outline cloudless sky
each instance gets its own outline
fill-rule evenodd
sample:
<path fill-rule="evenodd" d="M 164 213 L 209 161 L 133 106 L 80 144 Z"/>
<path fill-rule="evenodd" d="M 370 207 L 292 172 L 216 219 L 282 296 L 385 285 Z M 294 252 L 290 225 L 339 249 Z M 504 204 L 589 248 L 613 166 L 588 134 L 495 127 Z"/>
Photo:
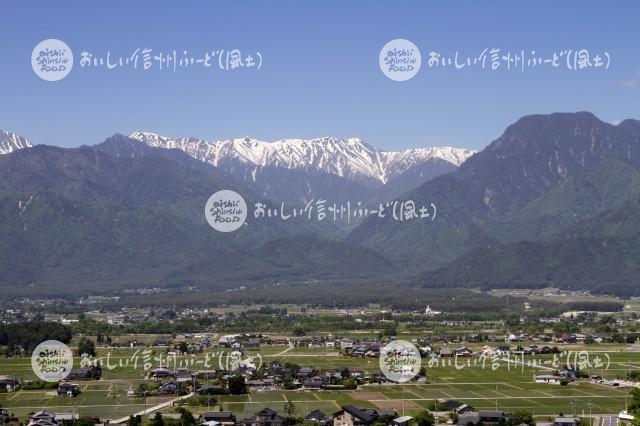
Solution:
<path fill-rule="evenodd" d="M 18 133 L 38 143 L 66 146 L 97 143 L 116 132 L 127 134 L 139 129 L 169 136 L 191 136 L 213 140 L 249 136 L 264 140 L 328 136 L 361 137 L 374 146 L 389 150 L 413 147 L 448 145 L 480 149 L 500 135 L 504 128 L 525 114 L 589 110 L 607 122 L 640 117 L 640 3 L 636 1 L 377 1 L 373 0 L 333 1 L 96 1 L 40 2 L 42 1 L 2 1 L 0 33 L 0 128 Z M 474 68 L 464 70 L 423 68 L 416 77 L 403 83 L 385 78 L 377 65 L 381 46 L 395 38 L 408 38 L 420 48 L 424 60 L 429 51 L 476 56 L 486 47 L 515 52 L 535 50 L 546 57 L 559 50 L 586 48 L 593 52 L 609 52 L 612 59 L 609 70 L 573 71 L 538 67 L 524 72 L 490 71 Z M 227 71 L 197 67 L 179 71 L 81 68 L 78 63 L 81 50 L 99 55 L 128 56 L 138 47 L 167 52 L 174 49 L 202 55 L 206 51 L 237 48 L 245 52 L 260 52 L 263 57 L 262 69 Z M 30 60 L 34 46 L 48 37 L 64 40 L 75 54 L 74 70 L 63 80 L 53 83 L 39 79 L 32 70 Z"/>

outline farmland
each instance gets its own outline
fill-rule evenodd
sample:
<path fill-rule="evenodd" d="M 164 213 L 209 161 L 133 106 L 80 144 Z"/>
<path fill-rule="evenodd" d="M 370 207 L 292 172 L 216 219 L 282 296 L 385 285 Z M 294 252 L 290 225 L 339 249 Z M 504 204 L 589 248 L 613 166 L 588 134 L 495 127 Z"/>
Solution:
<path fill-rule="evenodd" d="M 527 410 L 538 416 L 549 416 L 560 413 L 570 413 L 575 405 L 576 412 L 588 411 L 589 402 L 593 413 L 613 413 L 623 409 L 629 389 L 598 384 L 583 380 L 569 386 L 533 383 L 533 375 L 552 371 L 554 362 L 550 354 L 506 361 L 482 361 L 475 357 L 456 359 L 425 360 L 423 365 L 427 367 L 428 383 L 382 384 L 361 385 L 357 390 L 341 391 L 267 390 L 253 391 L 245 395 L 217 395 L 213 397 L 217 409 L 233 411 L 240 419 L 264 407 L 281 409 L 287 401 L 293 401 L 298 416 L 315 409 L 332 412 L 347 404 L 363 407 L 374 407 L 414 414 L 426 408 L 435 400 L 455 399 L 471 405 L 478 409 Z M 80 382 L 82 392 L 76 399 L 57 396 L 54 390 L 21 390 L 17 392 L 0 394 L 0 404 L 22 418 L 32 411 L 44 408 L 54 411 L 70 412 L 107 418 L 123 417 L 169 400 L 171 397 L 127 397 L 127 392 L 146 382 L 143 360 L 146 356 L 156 368 L 158 361 L 167 363 L 167 349 L 100 348 L 97 355 L 103 366 L 103 378 L 98 381 Z M 379 371 L 378 359 L 358 358 L 341 355 L 339 351 L 325 348 L 302 348 L 273 345 L 247 351 L 247 356 L 259 354 L 265 366 L 275 360 L 326 371 L 343 367 L 360 369 L 363 373 Z M 630 370 L 640 369 L 640 354 L 623 345 L 597 345 L 589 347 L 590 364 L 603 363 L 589 373 L 611 378 L 622 377 Z M 177 356 L 172 362 L 177 366 L 189 366 L 193 369 L 202 369 L 209 365 L 218 366 L 220 349 L 215 348 L 208 354 Z M 0 373 L 16 375 L 26 381 L 34 378 L 28 357 L 0 359 Z M 578 345 L 567 345 L 563 351 L 581 351 L 586 347 Z M 211 406 L 191 408 L 197 412 L 215 408 Z"/>

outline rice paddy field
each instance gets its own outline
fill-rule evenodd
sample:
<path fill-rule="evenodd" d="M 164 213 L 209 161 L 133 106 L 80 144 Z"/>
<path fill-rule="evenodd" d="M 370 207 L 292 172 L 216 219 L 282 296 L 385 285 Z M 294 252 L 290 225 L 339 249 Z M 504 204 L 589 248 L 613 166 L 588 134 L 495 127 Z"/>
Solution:
<path fill-rule="evenodd" d="M 428 383 L 366 385 L 352 391 L 290 391 L 278 390 L 252 391 L 249 395 L 233 396 L 216 396 L 217 406 L 192 408 L 195 412 L 216 409 L 233 411 L 238 418 L 246 417 L 267 406 L 281 411 L 287 401 L 292 401 L 299 416 L 318 408 L 330 414 L 347 404 L 363 407 L 391 409 L 410 415 L 422 410 L 435 400 L 455 399 L 479 409 L 498 409 L 507 411 L 525 409 L 541 417 L 573 412 L 574 406 L 577 413 L 591 413 L 612 414 L 624 409 L 629 388 L 606 386 L 585 380 L 567 386 L 534 383 L 533 377 L 537 374 L 548 374 L 564 362 L 565 358 L 554 360 L 552 355 L 534 357 L 514 358 L 510 362 L 477 358 L 444 358 L 437 361 L 422 360 L 429 378 Z M 0 405 L 24 419 L 30 412 L 45 408 L 51 411 L 73 413 L 113 419 L 126 416 L 163 402 L 170 401 L 170 397 L 127 398 L 127 391 L 137 389 L 140 383 L 146 382 L 145 363 L 153 368 L 161 365 L 170 368 L 185 366 L 192 370 L 218 368 L 225 358 L 218 349 L 206 354 L 168 358 L 166 348 L 121 349 L 100 349 L 98 354 L 103 368 L 103 378 L 98 381 L 81 382 L 82 393 L 75 398 L 57 396 L 54 390 L 25 390 L 9 393 L 0 393 Z M 320 369 L 332 369 L 342 367 L 354 367 L 366 372 L 380 371 L 377 359 L 347 357 L 332 349 L 322 348 L 292 348 L 285 346 L 268 346 L 247 353 L 256 356 L 256 362 L 268 363 L 277 360 Z M 629 370 L 640 370 L 640 352 L 629 346 L 592 345 L 580 355 L 588 373 L 601 375 L 606 378 L 624 377 Z M 15 375 L 24 381 L 35 379 L 30 367 L 30 358 L 0 359 L 0 374 Z M 584 346 L 563 347 L 563 351 L 584 351 Z M 170 412 L 173 408 L 167 407 L 162 412 Z"/>

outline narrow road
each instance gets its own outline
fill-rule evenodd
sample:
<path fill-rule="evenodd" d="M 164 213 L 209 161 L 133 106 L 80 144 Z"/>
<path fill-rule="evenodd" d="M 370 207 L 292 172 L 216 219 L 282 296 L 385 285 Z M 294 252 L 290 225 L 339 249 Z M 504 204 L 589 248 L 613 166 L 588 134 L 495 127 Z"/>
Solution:
<path fill-rule="evenodd" d="M 290 343 L 288 348 L 276 354 L 272 355 L 273 356 L 280 356 L 294 349 L 294 347 L 293 343 Z"/>
<path fill-rule="evenodd" d="M 139 412 L 132 414 L 134 417 L 138 415 L 142 416 L 153 412 L 173 405 L 177 401 L 189 398 L 195 394 L 192 392 L 190 393 L 156 405 L 148 408 Z M 128 422 L 129 416 L 127 416 L 119 419 L 111 420 L 110 423 L 115 424 L 119 424 Z"/>

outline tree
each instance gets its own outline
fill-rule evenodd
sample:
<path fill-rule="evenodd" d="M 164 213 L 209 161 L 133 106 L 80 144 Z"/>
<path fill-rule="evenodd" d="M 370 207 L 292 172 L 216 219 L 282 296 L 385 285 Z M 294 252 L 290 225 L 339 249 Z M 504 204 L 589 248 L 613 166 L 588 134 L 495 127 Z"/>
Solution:
<path fill-rule="evenodd" d="M 98 380 L 101 378 L 102 374 L 102 368 L 100 362 L 98 361 L 92 369 L 91 374 L 92 379 L 97 380 Z"/>
<path fill-rule="evenodd" d="M 164 426 L 164 421 L 162 416 L 160 412 L 156 412 L 156 413 L 154 416 L 152 425 L 155 426 Z"/>
<path fill-rule="evenodd" d="M 628 403 L 628 408 L 629 412 L 636 412 L 636 411 L 640 412 L 640 388 L 634 387 L 630 392 L 631 400 L 629 404 Z"/>
<path fill-rule="evenodd" d="M 78 346 L 78 356 L 80 356 L 85 353 L 91 356 L 95 356 L 96 355 L 95 344 L 93 341 L 85 337 L 81 337 L 79 341 Z"/>
<path fill-rule="evenodd" d="M 292 401 L 287 401 L 284 406 L 284 410 L 288 415 L 290 418 L 295 412 L 296 407 Z"/>
<path fill-rule="evenodd" d="M 138 387 L 137 393 L 141 396 L 146 396 L 146 395 L 148 391 L 148 385 L 145 383 L 140 383 Z"/>
<path fill-rule="evenodd" d="M 522 424 L 526 424 L 531 426 L 535 424 L 533 417 L 531 413 L 525 410 L 516 410 L 511 418 L 507 423 L 507 426 L 517 426 Z"/>
<path fill-rule="evenodd" d="M 416 414 L 415 421 L 417 426 L 433 426 L 435 423 L 435 418 L 433 414 L 428 410 L 423 410 L 425 411 L 421 411 L 417 416 Z"/>
<path fill-rule="evenodd" d="M 243 376 L 239 375 L 234 375 L 228 379 L 228 384 L 229 392 L 233 395 L 238 395 L 246 393 L 246 386 L 245 381 Z"/>
<path fill-rule="evenodd" d="M 181 426 L 192 426 L 196 424 L 195 418 L 194 417 L 192 413 L 188 410 L 182 407 L 180 407 L 176 409 L 176 413 L 177 412 L 181 413 L 179 422 Z"/>

